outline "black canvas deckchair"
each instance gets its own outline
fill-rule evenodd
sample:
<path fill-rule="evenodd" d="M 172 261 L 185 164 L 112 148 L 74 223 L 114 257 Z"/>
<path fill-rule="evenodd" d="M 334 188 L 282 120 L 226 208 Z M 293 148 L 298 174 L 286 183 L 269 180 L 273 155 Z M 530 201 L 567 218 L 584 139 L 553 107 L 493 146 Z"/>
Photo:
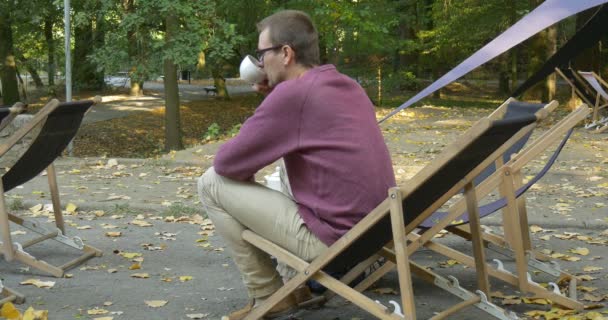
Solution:
<path fill-rule="evenodd" d="M 476 188 L 477 199 L 483 199 L 492 191 L 498 188 L 502 198 L 479 207 L 479 217 L 487 216 L 503 208 L 504 236 L 483 232 L 483 238 L 487 247 L 516 260 L 516 270 L 513 274 L 504 269 L 501 261 L 497 260 L 498 267 L 490 269 L 489 275 L 519 287 L 522 292 L 530 292 L 547 296 L 557 303 L 570 308 L 577 309 L 583 306 L 576 301 L 576 278 L 560 269 L 558 265 L 543 263 L 550 258 L 533 251 L 531 246 L 524 193 L 545 174 L 555 161 L 571 133 L 573 127 L 589 114 L 589 108 L 583 106 L 574 111 L 521 150 L 521 145 L 527 137 L 519 141 L 500 158 L 495 166 L 484 171 L 480 176 L 484 180 L 479 182 Z M 420 225 L 419 234 L 409 236 L 416 241 L 410 246 L 412 250 L 424 245 L 464 264 L 475 267 L 472 258 L 438 244 L 429 243 L 434 235 L 442 228 L 467 239 L 472 239 L 465 199 L 461 199 L 450 206 L 448 212 L 436 212 Z M 541 287 L 533 283 L 528 271 L 529 267 L 542 271 L 558 278 L 555 282 L 562 280 L 570 280 L 570 298 L 564 297 L 558 290 L 548 295 Z M 560 140 L 562 139 L 558 146 L 541 171 L 524 185 L 521 171 L 524 166 L 534 159 L 549 146 Z M 500 112 L 495 112 L 490 118 L 508 118 L 520 112 L 525 113 L 540 109 L 542 105 L 522 104 L 509 99 L 506 103 L 506 112 L 502 116 Z M 508 168 L 510 178 L 514 181 L 512 199 L 509 199 L 505 184 L 504 169 L 496 171 L 495 167 Z M 391 270 L 392 265 L 388 264 L 379 269 L 371 278 L 376 279 Z M 438 222 L 443 221 L 453 221 L 446 226 Z M 550 112 L 551 104 L 544 107 Z M 358 287 L 365 290 L 365 283 Z M 513 111 L 513 106 L 517 109 L 526 109 Z M 509 207 L 509 201 L 515 202 Z"/>
<path fill-rule="evenodd" d="M 242 235 L 243 239 L 287 264 L 299 273 L 249 315 L 246 319 L 259 319 L 271 308 L 308 279 L 314 279 L 329 289 L 377 317 L 381 319 L 416 319 L 410 273 L 409 252 L 405 236 L 415 229 L 434 212 L 464 188 L 472 221 L 478 222 L 472 224 L 473 245 L 477 263 L 478 278 L 479 286 L 487 297 L 489 293 L 489 284 L 479 221 L 475 219 L 477 211 L 473 180 L 485 168 L 499 157 L 513 144 L 531 131 L 535 126 L 537 120 L 545 117 L 547 113 L 542 110 L 535 115 L 528 115 L 508 120 L 492 120 L 488 118 L 482 119 L 415 176 L 405 186 L 392 188 L 388 192 L 388 197 L 325 252 L 310 263 L 306 262 L 275 244 L 248 230 L 244 231 Z M 342 281 L 329 276 L 328 273 L 351 268 L 361 261 L 376 260 L 380 255 L 396 262 L 404 314 L 392 312 L 386 307 L 374 301 L 347 285 L 351 272 L 347 273 Z M 438 318 L 451 314 L 469 305 L 482 302 L 483 296 L 472 296 L 466 301 L 442 312 Z M 421 272 L 429 277 L 429 270 L 413 268 L 415 272 Z M 388 250 L 383 247 L 392 241 L 395 250 Z"/>
<path fill-rule="evenodd" d="M 28 148 L 7 172 L 2 175 L 2 181 L 0 193 L 0 229 L 1 237 L 0 251 L 7 261 L 16 260 L 26 264 L 57 277 L 61 277 L 67 269 L 75 266 L 92 257 L 102 255 L 100 250 L 84 244 L 80 238 L 76 237 L 71 238 L 64 235 L 65 231 L 55 171 L 53 164 L 54 160 L 59 157 L 65 148 L 75 135 L 80 125 L 84 115 L 94 102 L 90 101 L 84 101 L 60 103 L 56 100 L 52 100 L 34 116 L 32 120 L 9 137 L 6 142 L 0 145 L 0 157 L 9 150 L 36 126 L 42 125 L 41 129 Z M 7 211 L 4 193 L 32 179 L 45 170 L 47 171 L 55 219 L 56 230 L 49 230 L 35 222 L 24 219 Z M 52 239 L 70 247 L 83 251 L 81 256 L 61 266 L 55 266 L 37 259 L 23 249 L 48 239 Z M 40 235 L 39 237 L 22 244 L 14 242 L 11 237 L 9 220 Z"/>
<path fill-rule="evenodd" d="M 603 132 L 608 129 L 608 116 L 601 117 L 600 113 L 604 109 L 608 107 L 608 94 L 605 90 L 608 88 L 608 84 L 600 77 L 594 72 L 588 72 L 578 71 L 578 74 L 587 82 L 591 89 L 596 92 L 596 97 L 593 105 L 592 122 L 590 126 L 594 125 L 597 126 L 596 132 L 599 133 Z"/>
<path fill-rule="evenodd" d="M 574 126 L 584 119 L 589 113 L 589 108 L 583 107 L 577 109 L 553 126 L 542 135 L 524 148 L 509 150 L 496 166 L 500 166 L 504 163 L 511 168 L 516 184 L 515 196 L 518 205 L 517 210 L 521 224 L 521 243 L 524 247 L 516 245 L 512 230 L 515 226 L 507 210 L 503 210 L 503 220 L 504 236 L 484 232 L 484 240 L 488 241 L 488 247 L 509 257 L 525 255 L 527 264 L 534 269 L 550 274 L 561 280 L 572 280 L 571 297 L 575 297 L 575 277 L 561 270 L 555 261 L 549 264 L 543 262 L 550 261 L 549 257 L 533 250 L 530 238 L 524 193 L 528 190 L 547 173 L 556 160 L 571 134 Z M 437 212 L 420 226 L 424 229 L 429 229 L 434 226 L 434 222 L 449 214 L 453 215 L 461 213 L 454 218 L 454 222 L 446 229 L 470 240 L 467 226 L 468 218 L 464 203 L 461 201 L 454 204 L 448 212 Z M 524 184 L 522 170 L 530 161 L 539 157 L 540 153 L 558 141 L 560 142 L 543 167 L 537 174 Z M 493 172 L 478 183 L 477 198 L 482 199 L 495 189 L 499 188 L 499 194 L 504 193 L 500 186 L 500 178 L 498 173 Z M 479 207 L 481 218 L 488 216 L 507 206 L 507 199 L 503 197 Z M 519 278 L 526 278 L 527 269 L 518 269 Z M 514 146 L 519 146 L 521 141 Z M 534 104 L 529 106 L 534 108 Z"/>
<path fill-rule="evenodd" d="M 521 150 L 528 139 L 529 133 L 508 149 L 495 163 L 487 168 L 475 179 L 477 199 L 482 199 L 497 187 L 500 194 L 505 195 L 503 172 L 495 170 L 505 163 L 515 184 L 513 191 L 516 207 L 508 207 L 508 198 L 504 197 L 479 207 L 480 218 L 489 215 L 503 208 L 503 217 L 505 237 L 487 232 L 482 233 L 484 243 L 487 247 L 516 260 L 517 268 L 513 274 L 502 267 L 502 261 L 497 261 L 501 267 L 489 268 L 489 275 L 518 287 L 523 291 L 545 296 L 566 307 L 576 309 L 582 308 L 582 304 L 576 301 L 576 278 L 560 269 L 556 263 L 549 264 L 545 263 L 549 258 L 532 250 L 530 239 L 525 201 L 522 195 L 547 172 L 556 159 L 571 133 L 574 126 L 589 114 L 589 108 L 583 107 L 573 112 Z M 450 206 L 448 213 L 437 211 L 419 225 L 418 234 L 410 234 L 413 243 L 408 246 L 408 250 L 415 250 L 424 245 L 455 260 L 474 268 L 475 264 L 472 258 L 454 250 L 438 244 L 431 243 L 432 237 L 443 228 L 468 240 L 472 239 L 467 211 L 466 199 L 461 199 Z M 489 117 L 493 119 L 507 119 L 544 110 L 549 113 L 556 107 L 556 103 L 546 105 L 540 104 L 521 103 L 511 98 Z M 528 273 L 529 267 L 542 271 L 556 277 L 556 282 L 563 280 L 570 280 L 570 298 L 564 296 L 558 291 L 548 292 L 533 282 Z M 528 163 L 561 138 L 561 142 L 540 172 L 527 183 L 523 185 L 521 170 Z M 357 290 L 364 290 L 396 266 L 388 261 L 357 286 Z M 457 282 L 447 282 L 435 275 L 431 277 L 427 275 L 428 280 L 440 286 L 447 291 L 458 296 L 466 296 L 462 289 L 458 288 Z M 373 261 L 369 261 L 357 269 L 359 273 L 366 269 Z M 412 269 L 421 273 L 420 268 L 412 263 Z M 484 304 L 476 304 L 482 311 L 487 309 Z M 354 274 L 346 281 L 351 281 L 358 274 Z M 326 294 L 328 298 L 332 295 Z"/>
<path fill-rule="evenodd" d="M 5 303 L 9 302 L 13 302 L 19 304 L 25 302 L 25 298 L 23 295 L 16 291 L 12 289 L 5 287 L 4 286 L 1 280 L 0 281 L 0 307 Z"/>

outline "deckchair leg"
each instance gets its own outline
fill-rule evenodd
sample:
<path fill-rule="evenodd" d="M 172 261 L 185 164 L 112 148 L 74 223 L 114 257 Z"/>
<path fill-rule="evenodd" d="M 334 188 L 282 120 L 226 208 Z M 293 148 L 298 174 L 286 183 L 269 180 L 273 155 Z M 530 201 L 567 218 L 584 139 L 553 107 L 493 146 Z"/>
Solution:
<path fill-rule="evenodd" d="M 487 265 L 485 261 L 485 253 L 483 244 L 482 233 L 479 214 L 478 204 L 474 184 L 471 182 L 465 186 L 464 192 L 467 204 L 467 209 L 470 221 L 471 233 L 474 255 L 476 263 L 478 289 L 488 296 L 491 294 L 487 270 Z"/>
<path fill-rule="evenodd" d="M 507 201 L 507 204 L 505 208 L 506 216 L 505 225 L 509 225 L 509 227 L 513 232 L 512 242 L 510 243 L 515 254 L 515 260 L 517 269 L 518 281 L 518 287 L 523 292 L 528 292 L 528 287 L 529 283 L 527 277 L 528 277 L 527 260 L 525 254 L 523 241 L 521 232 L 522 228 L 520 220 L 520 216 L 517 210 L 517 201 L 515 197 L 514 179 L 512 169 L 507 166 L 503 166 L 503 178 L 501 184 L 506 193 L 504 196 Z"/>
<path fill-rule="evenodd" d="M 510 247 L 513 243 L 513 234 L 512 225 L 508 224 L 509 223 L 504 223 L 503 226 L 503 232 L 506 242 Z M 503 185 L 499 183 L 498 187 L 500 198 L 504 198 L 507 191 L 505 190 Z M 506 208 L 502 208 L 504 209 L 501 209 L 502 219 L 502 220 L 507 222 L 509 213 Z M 504 163 L 500 157 L 497 161 L 496 168 L 501 168 L 504 164 Z"/>
<path fill-rule="evenodd" d="M 54 164 L 51 163 L 47 168 L 47 173 L 50 191 L 51 195 L 56 226 L 60 229 L 63 234 L 65 234 L 65 226 L 61 208 L 57 181 L 55 167 L 54 169 Z"/>
<path fill-rule="evenodd" d="M 10 232 L 10 227 L 9 223 L 8 214 L 5 204 L 5 199 L 3 185 L 0 180 L 0 231 L 2 235 L 2 244 L 0 244 L 1 252 L 4 256 L 6 261 L 12 261 L 15 256 L 15 250 L 14 250 Z"/>
<path fill-rule="evenodd" d="M 409 257 L 407 249 L 407 240 L 404 228 L 405 225 L 403 215 L 402 195 L 399 188 L 391 188 L 389 191 L 390 205 L 390 213 L 393 237 L 397 261 L 397 266 L 399 281 L 402 304 L 404 310 L 404 314 L 407 319 L 416 319 L 416 314 L 414 300 L 414 295 L 411 280 L 411 275 L 409 267 Z"/>
<path fill-rule="evenodd" d="M 532 250 L 531 240 L 530 235 L 526 203 L 524 195 L 517 198 L 517 206 L 519 217 L 520 226 L 521 226 L 520 231 L 522 238 L 523 247 L 526 252 Z M 513 178 L 515 190 L 523 186 L 523 177 L 521 171 L 513 172 Z"/>
<path fill-rule="evenodd" d="M 3 286 L 3 284 L 1 280 L 0 283 L 0 296 L 2 297 L 0 300 L 0 306 L 1 306 L 5 303 L 9 302 L 13 302 L 17 304 L 21 304 L 25 302 L 25 296 L 24 296 L 20 293 L 12 289 Z"/>

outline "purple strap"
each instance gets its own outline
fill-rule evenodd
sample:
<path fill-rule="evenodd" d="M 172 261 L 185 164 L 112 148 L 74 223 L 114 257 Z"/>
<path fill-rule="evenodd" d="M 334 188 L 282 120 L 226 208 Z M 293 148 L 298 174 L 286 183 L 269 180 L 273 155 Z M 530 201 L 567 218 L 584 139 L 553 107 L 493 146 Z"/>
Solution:
<path fill-rule="evenodd" d="M 568 17 L 585 10 L 608 2 L 608 0 L 547 0 L 504 32 L 446 74 L 410 99 L 379 121 L 380 124 L 400 111 L 415 103 L 452 82 L 527 39 L 550 26 Z"/>
<path fill-rule="evenodd" d="M 545 175 L 554 163 L 568 140 L 574 129 L 570 129 L 566 134 L 564 138 L 558 146 L 541 171 L 526 184 L 515 191 L 515 196 L 518 198 L 524 193 L 533 185 Z M 503 208 L 508 204 L 504 197 L 493 202 L 479 207 L 480 218 L 487 216 Z M 431 228 L 440 220 L 448 214 L 447 212 L 443 212 L 437 211 L 421 224 L 419 227 L 424 228 Z M 450 226 L 455 226 L 469 223 L 468 212 L 464 212 L 459 218 L 455 219 L 458 223 L 451 224 Z"/>

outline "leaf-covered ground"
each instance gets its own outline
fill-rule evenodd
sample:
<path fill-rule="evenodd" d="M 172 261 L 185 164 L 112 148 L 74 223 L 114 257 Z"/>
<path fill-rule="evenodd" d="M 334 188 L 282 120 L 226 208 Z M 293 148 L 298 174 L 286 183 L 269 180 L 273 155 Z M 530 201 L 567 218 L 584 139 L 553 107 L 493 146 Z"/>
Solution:
<path fill-rule="evenodd" d="M 78 157 L 102 156 L 115 157 L 142 158 L 154 157 L 164 153 L 164 137 L 165 133 L 164 118 L 164 108 L 138 112 L 126 117 L 82 125 L 76 138 L 74 155 Z M 208 129 L 212 124 L 217 123 L 220 134 L 225 134 L 252 114 L 261 98 L 255 95 L 247 95 L 243 96 L 236 96 L 229 100 L 212 99 L 182 103 L 180 108 L 182 136 L 185 147 L 190 147 L 204 142 Z"/>

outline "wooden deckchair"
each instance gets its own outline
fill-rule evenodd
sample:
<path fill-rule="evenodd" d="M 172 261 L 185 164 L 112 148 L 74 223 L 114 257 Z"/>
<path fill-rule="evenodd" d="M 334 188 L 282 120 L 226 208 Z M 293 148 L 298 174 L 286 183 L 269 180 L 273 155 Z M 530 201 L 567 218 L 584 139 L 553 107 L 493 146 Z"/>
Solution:
<path fill-rule="evenodd" d="M 8 288 L 4 286 L 1 280 L 0 281 L 0 307 L 5 303 L 9 302 L 13 302 L 19 304 L 20 304 L 25 302 L 25 298 L 23 295 L 16 291 L 12 289 Z"/>
<path fill-rule="evenodd" d="M 605 88 L 608 88 L 608 84 L 600 77 L 594 72 L 588 72 L 578 71 L 578 73 L 589 85 L 596 93 L 596 97 L 595 101 L 593 105 L 592 123 L 598 126 L 595 132 L 599 133 L 603 132 L 608 129 L 608 116 L 600 117 L 600 111 L 608 107 L 608 94 L 605 90 Z"/>
<path fill-rule="evenodd" d="M 565 307 L 576 309 L 582 308 L 582 304 L 576 301 L 576 277 L 560 269 L 556 263 L 551 264 L 543 263 L 550 258 L 532 250 L 524 193 L 545 174 L 554 162 L 567 140 L 574 126 L 585 118 L 591 111 L 585 106 L 578 108 L 520 151 L 512 148 L 497 161 L 494 168 L 503 168 L 497 171 L 493 169 L 491 174 L 484 172 L 479 176 L 483 178 L 476 187 L 476 197 L 483 200 L 492 190 L 498 189 L 502 198 L 479 207 L 479 217 L 487 216 L 503 208 L 504 236 L 486 232 L 481 235 L 487 247 L 507 256 L 515 258 L 516 264 L 516 271 L 512 273 L 504 269 L 502 262 L 497 259 L 498 267 L 490 269 L 489 275 L 518 287 L 524 293 L 530 292 L 538 295 L 542 295 Z M 447 212 L 436 212 L 421 224 L 418 234 L 409 235 L 414 242 L 410 247 L 416 249 L 421 246 L 425 246 L 471 267 L 475 266 L 472 258 L 445 246 L 432 242 L 432 236 L 443 227 L 447 230 L 471 241 L 472 237 L 467 210 L 466 199 L 460 199 L 451 206 Z M 569 280 L 569 298 L 564 296 L 556 289 L 550 294 L 533 282 L 528 272 L 529 267 L 557 277 L 556 281 Z M 547 148 L 564 136 L 554 153 L 549 159 L 542 170 L 526 184 L 523 183 L 522 168 Z M 513 98 L 504 103 L 507 108 L 501 108 L 489 118 L 504 118 L 502 110 L 508 112 L 513 105 Z M 394 266 L 389 263 L 376 271 L 371 278 L 376 279 L 387 273 Z M 453 221 L 446 226 L 437 222 L 447 219 Z M 366 281 L 359 286 L 360 291 L 368 287 Z M 549 112 L 553 105 L 549 104 L 543 108 Z M 527 104 L 527 108 L 535 109 L 534 104 Z M 514 184 L 511 188 L 507 185 L 511 179 Z M 521 145 L 521 140 L 513 146 Z M 508 170 L 509 174 L 507 177 L 504 170 Z M 537 104 L 536 111 L 541 108 Z M 515 104 L 519 108 L 523 107 Z"/>
<path fill-rule="evenodd" d="M 592 77 L 588 78 L 587 77 L 588 72 L 577 72 L 569 68 L 560 69 L 556 68 L 556 73 L 562 77 L 572 88 L 573 93 L 577 95 L 583 102 L 589 106 L 593 106 L 593 112 L 591 116 L 591 121 L 585 125 L 585 129 L 602 129 L 601 132 L 607 129 L 601 127 L 608 121 L 608 118 L 602 118 L 601 123 L 599 117 L 600 111 L 608 106 L 608 94 L 603 90 L 602 85 L 606 86 L 606 83 L 598 76 L 596 79 L 594 73 L 592 73 Z M 597 83 L 597 88 L 592 85 L 592 82 Z M 601 84 L 596 80 L 600 78 Z"/>
<path fill-rule="evenodd" d="M 446 310 L 436 318 L 441 318 L 472 304 L 483 302 L 485 296 L 489 296 L 489 285 L 480 225 L 477 215 L 477 204 L 473 179 L 485 168 L 499 157 L 511 146 L 535 127 L 536 121 L 544 118 L 547 114 L 544 109 L 537 113 L 508 120 L 493 120 L 489 118 L 483 118 L 464 134 L 459 141 L 448 147 L 430 164 L 424 168 L 404 186 L 388 189 L 388 197 L 346 234 L 310 263 L 304 261 L 281 247 L 248 230 L 243 231 L 242 238 L 297 270 L 298 274 L 248 315 L 246 319 L 260 319 L 268 310 L 309 279 L 314 279 L 329 289 L 380 319 L 416 319 L 416 314 L 410 273 L 409 252 L 405 236 L 415 229 L 434 212 L 464 188 L 468 209 L 474 222 L 472 226 L 473 243 L 479 283 L 483 296 L 468 296 L 466 301 Z M 350 269 L 359 262 L 373 260 L 379 256 L 383 256 L 396 262 L 402 303 L 405 313 L 392 312 L 386 307 L 374 301 L 347 285 L 348 279 L 341 281 L 329 276 L 329 272 Z M 415 273 L 419 271 L 431 277 L 425 268 L 414 269 Z M 383 248 L 392 241 L 394 250 Z M 352 276 L 350 271 L 344 278 Z"/>
<path fill-rule="evenodd" d="M 85 244 L 77 237 L 66 237 L 55 171 L 53 164 L 54 160 L 59 157 L 65 148 L 75 135 L 85 114 L 94 102 L 88 101 L 69 102 L 60 104 L 57 100 L 52 100 L 42 109 L 24 126 L 11 135 L 0 147 L 0 158 L 36 126 L 42 125 L 41 129 L 28 148 L 8 171 L 2 175 L 2 184 L 0 184 L 0 228 L 1 238 L 0 251 L 7 261 L 16 260 L 57 277 L 62 277 L 66 270 L 75 266 L 92 257 L 101 255 L 101 251 Z M 42 172 L 46 168 L 52 199 L 56 230 L 49 230 L 36 222 L 28 220 L 8 212 L 4 193 L 32 179 Z M 55 266 L 35 258 L 23 249 L 48 239 L 52 239 L 70 247 L 83 251 L 81 256 L 61 266 Z M 22 244 L 14 242 L 11 237 L 9 220 L 40 235 L 39 237 Z"/>

